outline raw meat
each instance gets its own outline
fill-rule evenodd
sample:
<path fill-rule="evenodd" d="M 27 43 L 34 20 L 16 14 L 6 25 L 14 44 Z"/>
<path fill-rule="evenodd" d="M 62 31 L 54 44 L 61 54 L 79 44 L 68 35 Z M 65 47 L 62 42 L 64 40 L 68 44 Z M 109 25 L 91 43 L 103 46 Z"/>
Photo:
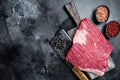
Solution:
<path fill-rule="evenodd" d="M 73 40 L 73 44 L 71 48 L 68 52 L 66 56 L 66 60 L 69 62 L 75 67 L 79 69 L 87 72 L 91 72 L 96 74 L 100 76 L 104 75 L 104 73 L 105 73 L 108 66 L 108 59 L 112 51 L 112 47 L 108 41 L 106 40 L 102 34 L 96 27 L 89 19 L 86 18 L 82 20 L 79 27 L 78 28 L 74 36 Z"/>

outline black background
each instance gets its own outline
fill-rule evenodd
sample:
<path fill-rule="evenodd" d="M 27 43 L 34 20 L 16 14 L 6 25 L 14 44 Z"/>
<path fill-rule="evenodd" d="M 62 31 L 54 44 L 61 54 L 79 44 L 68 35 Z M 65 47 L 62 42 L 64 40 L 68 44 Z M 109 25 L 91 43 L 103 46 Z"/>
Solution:
<path fill-rule="evenodd" d="M 55 32 L 58 30 L 59 26 L 68 16 L 64 10 L 63 7 L 66 3 L 70 2 L 72 0 L 0 0 L 0 80 L 78 80 L 76 76 L 75 76 L 64 62 L 62 62 L 60 58 L 54 51 L 49 44 L 48 41 L 49 40 L 54 37 Z M 120 0 L 74 0 L 77 9 L 81 18 L 81 19 L 86 18 L 92 19 L 91 20 L 105 36 L 104 31 L 107 23 L 114 20 L 120 22 Z M 110 39 L 108 39 L 110 43 L 111 43 L 113 47 L 113 51 L 111 55 L 116 65 L 116 68 L 108 72 L 102 77 L 97 78 L 96 80 L 120 80 L 120 50 L 120 33 L 117 37 Z M 100 5 L 105 5 L 109 7 L 110 11 L 110 15 L 108 21 L 104 23 L 100 24 L 96 23 L 94 16 L 94 13 L 95 9 Z"/>

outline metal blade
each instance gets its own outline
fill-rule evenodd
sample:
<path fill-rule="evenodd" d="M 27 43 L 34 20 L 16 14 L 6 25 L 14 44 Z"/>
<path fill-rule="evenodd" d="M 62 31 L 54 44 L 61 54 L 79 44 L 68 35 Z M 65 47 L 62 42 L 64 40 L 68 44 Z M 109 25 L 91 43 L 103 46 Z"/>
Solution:
<path fill-rule="evenodd" d="M 54 50 L 58 55 L 60 58 L 61 56 L 61 60 L 63 60 L 71 69 L 72 67 L 72 65 L 65 60 L 65 58 L 66 54 L 69 49 L 71 45 L 71 41 L 72 43 L 71 39 L 66 32 L 62 29 L 61 30 L 57 32 L 55 36 L 50 42 L 50 43 Z"/>

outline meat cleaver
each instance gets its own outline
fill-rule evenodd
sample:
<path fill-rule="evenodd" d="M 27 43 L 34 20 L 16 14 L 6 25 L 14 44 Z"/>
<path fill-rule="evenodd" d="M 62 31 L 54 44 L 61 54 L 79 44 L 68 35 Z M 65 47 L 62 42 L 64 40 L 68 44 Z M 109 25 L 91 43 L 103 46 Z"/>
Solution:
<path fill-rule="evenodd" d="M 78 26 L 79 26 L 80 20 L 80 18 L 75 6 L 74 2 L 71 2 L 67 4 L 66 3 L 65 8 L 66 8 L 68 12 L 71 16 L 77 25 Z M 107 71 L 111 70 L 111 69 L 115 68 L 115 65 L 111 57 L 110 57 L 108 61 L 108 66 Z M 71 39 L 72 39 L 77 28 L 77 27 L 74 28 L 68 31 L 67 32 Z M 88 72 L 87 73 L 88 75 L 91 80 L 96 78 L 97 76 L 98 78 L 98 75 Z"/>
<path fill-rule="evenodd" d="M 69 68 L 73 69 L 72 70 L 75 74 L 80 80 L 89 80 L 87 76 L 81 71 L 72 66 L 72 65 L 65 60 L 65 56 L 71 45 L 72 41 L 72 40 L 66 32 L 68 29 L 69 27 L 70 29 L 70 24 L 67 24 L 67 22 L 70 23 L 71 22 L 70 18 L 68 18 L 63 22 L 62 23 L 60 26 L 60 28 L 56 33 L 54 38 L 53 36 L 53 38 L 50 42 L 50 44 L 53 48 L 55 52 L 56 52 L 59 57 L 60 55 L 61 61 L 62 59 L 64 63 L 65 62 L 69 67 Z M 73 25 L 72 23 L 71 25 Z"/>

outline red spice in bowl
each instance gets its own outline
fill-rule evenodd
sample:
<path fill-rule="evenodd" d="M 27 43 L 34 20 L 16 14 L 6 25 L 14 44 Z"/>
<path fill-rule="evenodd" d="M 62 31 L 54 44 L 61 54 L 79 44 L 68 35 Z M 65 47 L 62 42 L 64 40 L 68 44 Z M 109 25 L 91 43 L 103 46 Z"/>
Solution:
<path fill-rule="evenodd" d="M 118 35 L 120 28 L 120 27 L 119 23 L 115 21 L 111 21 L 107 26 L 106 32 L 108 37 L 114 37 Z"/>

